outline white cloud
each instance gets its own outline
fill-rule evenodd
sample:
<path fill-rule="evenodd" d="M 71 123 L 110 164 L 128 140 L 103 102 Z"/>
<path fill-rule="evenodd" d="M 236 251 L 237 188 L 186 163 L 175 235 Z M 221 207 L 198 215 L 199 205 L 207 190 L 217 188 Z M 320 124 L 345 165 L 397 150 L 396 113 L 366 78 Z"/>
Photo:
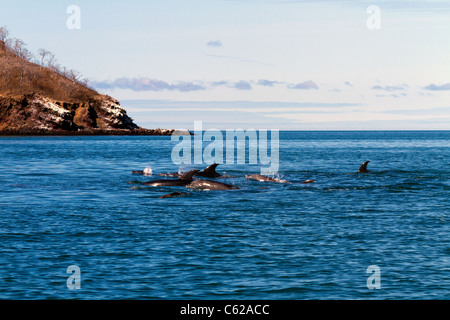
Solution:
<path fill-rule="evenodd" d="M 450 83 L 446 83 L 446 84 L 439 85 L 433 84 L 428 85 L 423 88 L 427 90 L 438 91 L 443 91 L 450 90 Z"/>
<path fill-rule="evenodd" d="M 207 44 L 207 46 L 212 47 L 222 47 L 223 44 L 222 43 L 220 40 L 215 40 L 217 41 L 209 41 Z"/>
<path fill-rule="evenodd" d="M 108 81 L 91 82 L 90 85 L 98 89 L 129 89 L 135 91 L 152 91 L 175 90 L 183 92 L 205 90 L 205 86 L 199 82 L 190 82 L 182 81 L 170 83 L 160 80 L 148 78 L 126 78 L 125 77 L 116 79 L 112 82 Z"/>
<path fill-rule="evenodd" d="M 288 88 L 293 89 L 305 90 L 314 89 L 319 89 L 318 85 L 315 82 L 311 81 L 305 81 L 305 82 L 294 84 L 292 84 L 288 85 Z"/>

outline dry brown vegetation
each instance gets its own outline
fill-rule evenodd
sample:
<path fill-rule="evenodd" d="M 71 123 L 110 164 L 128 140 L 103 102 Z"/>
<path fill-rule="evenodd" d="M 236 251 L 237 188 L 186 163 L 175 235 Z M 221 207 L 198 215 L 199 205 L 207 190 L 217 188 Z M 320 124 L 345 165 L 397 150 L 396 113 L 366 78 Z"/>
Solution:
<path fill-rule="evenodd" d="M 7 96 L 37 93 L 59 101 L 76 102 L 84 102 L 88 101 L 98 93 L 87 86 L 87 80 L 82 78 L 79 72 L 60 66 L 55 57 L 50 51 L 43 49 L 38 50 L 37 58 L 27 49 L 25 44 L 22 40 L 15 38 L 10 38 L 8 31 L 5 27 L 0 27 L 0 95 Z"/>

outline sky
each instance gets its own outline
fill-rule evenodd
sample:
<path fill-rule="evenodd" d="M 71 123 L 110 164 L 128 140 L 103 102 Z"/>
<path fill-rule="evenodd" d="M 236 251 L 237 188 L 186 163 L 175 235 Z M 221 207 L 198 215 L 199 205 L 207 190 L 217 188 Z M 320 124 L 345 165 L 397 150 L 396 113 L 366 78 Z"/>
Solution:
<path fill-rule="evenodd" d="M 1 4 L 0 25 L 8 28 L 11 36 L 22 39 L 33 53 L 44 47 L 54 53 L 61 65 L 80 71 L 95 89 L 119 100 L 138 125 L 149 128 L 193 128 L 194 121 L 203 121 L 203 128 L 229 129 L 238 128 L 293 130 L 449 130 L 450 123 L 450 1 L 440 0 L 360 0 L 204 0 L 52 1 L 17 0 Z"/>

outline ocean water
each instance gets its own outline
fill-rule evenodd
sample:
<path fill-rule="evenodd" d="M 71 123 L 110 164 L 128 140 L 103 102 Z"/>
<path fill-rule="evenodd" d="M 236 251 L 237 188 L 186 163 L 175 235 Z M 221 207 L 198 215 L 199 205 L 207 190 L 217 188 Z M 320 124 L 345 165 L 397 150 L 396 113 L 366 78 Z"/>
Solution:
<path fill-rule="evenodd" d="M 0 137 L 0 299 L 350 299 L 450 299 L 450 132 L 379 132 L 280 132 L 280 177 L 294 183 L 284 184 L 246 180 L 244 174 L 259 173 L 259 166 L 247 164 L 221 164 L 216 171 L 235 177 L 219 180 L 239 186 L 240 190 L 220 191 L 197 191 L 179 187 L 144 187 L 140 182 L 161 178 L 155 174 L 177 171 L 181 168 L 171 162 L 171 152 L 176 143 L 165 137 Z M 69 290 L 67 267 L 79 266 L 80 290 Z M 131 170 L 141 170 L 150 166 L 154 173 L 152 177 L 131 175 Z M 173 191 L 189 192 L 187 196 L 163 199 L 158 197 Z M 355 174 L 365 160 L 370 160 L 368 174 Z M 185 166 L 181 169 L 204 168 L 205 164 Z M 314 179 L 316 183 L 305 185 L 298 181 Z"/>

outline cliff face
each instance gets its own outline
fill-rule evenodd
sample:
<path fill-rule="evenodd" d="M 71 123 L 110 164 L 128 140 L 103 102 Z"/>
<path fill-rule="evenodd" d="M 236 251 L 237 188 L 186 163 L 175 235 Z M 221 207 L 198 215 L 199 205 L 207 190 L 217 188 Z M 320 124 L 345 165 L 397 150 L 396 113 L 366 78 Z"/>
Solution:
<path fill-rule="evenodd" d="M 151 134 L 162 135 L 171 134 L 173 130 L 156 129 L 154 130 L 145 129 L 138 127 L 127 114 L 125 109 L 121 107 L 118 101 L 108 96 L 98 94 L 85 102 L 70 102 L 58 101 L 44 96 L 38 93 L 12 96 L 0 96 L 0 134 L 33 135 L 62 135 L 67 134 L 71 135 L 98 134 L 113 134 L 117 135 L 124 134 Z"/>

